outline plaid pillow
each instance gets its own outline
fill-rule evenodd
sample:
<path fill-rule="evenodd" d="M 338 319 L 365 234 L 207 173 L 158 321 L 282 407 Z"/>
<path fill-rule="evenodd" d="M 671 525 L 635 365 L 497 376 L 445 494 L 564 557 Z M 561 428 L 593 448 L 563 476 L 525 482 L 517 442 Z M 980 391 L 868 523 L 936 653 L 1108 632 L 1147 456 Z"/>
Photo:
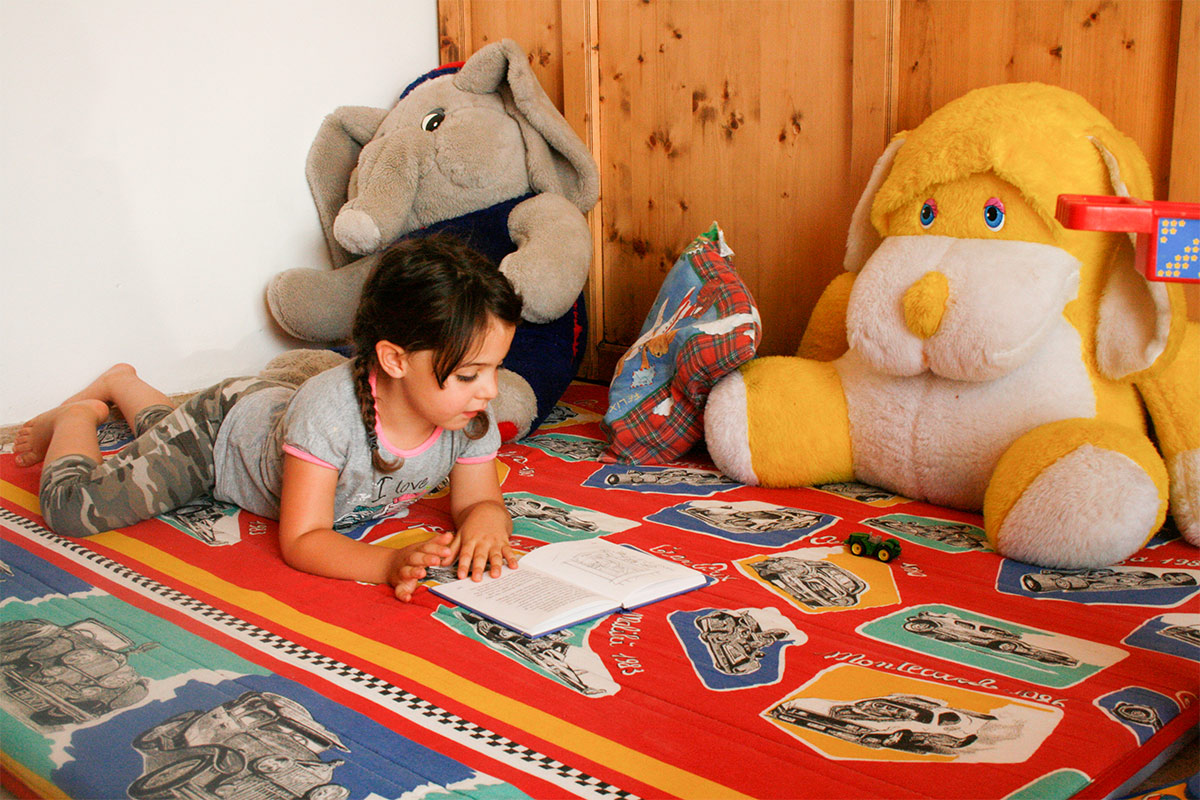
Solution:
<path fill-rule="evenodd" d="M 716 224 L 693 241 L 680 256 L 664 282 L 635 343 L 618 362 L 610 387 L 609 406 L 602 423 L 610 442 L 601 460 L 646 463 L 670 461 L 690 449 L 703 435 L 703 407 L 710 389 L 719 379 L 753 357 L 762 331 L 758 313 L 752 298 L 727 257 L 731 255 Z"/>

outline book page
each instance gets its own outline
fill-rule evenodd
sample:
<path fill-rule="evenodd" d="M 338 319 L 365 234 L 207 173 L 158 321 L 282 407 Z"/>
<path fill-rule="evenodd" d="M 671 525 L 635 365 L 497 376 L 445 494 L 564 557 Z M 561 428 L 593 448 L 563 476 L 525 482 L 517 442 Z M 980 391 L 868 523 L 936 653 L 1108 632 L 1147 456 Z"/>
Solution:
<path fill-rule="evenodd" d="M 557 628 L 583 615 L 593 615 L 616 609 L 617 603 L 579 587 L 529 568 L 512 569 L 505 568 L 499 578 L 486 577 L 480 582 L 464 579 L 436 587 L 436 593 L 505 624 L 530 633 Z"/>
<path fill-rule="evenodd" d="M 538 570 L 586 588 L 597 594 L 606 596 L 627 607 L 704 585 L 707 581 L 704 575 L 689 568 L 634 549 L 621 546 L 602 539 L 556 543 L 536 549 L 523 557 L 522 563 L 536 566 Z"/>

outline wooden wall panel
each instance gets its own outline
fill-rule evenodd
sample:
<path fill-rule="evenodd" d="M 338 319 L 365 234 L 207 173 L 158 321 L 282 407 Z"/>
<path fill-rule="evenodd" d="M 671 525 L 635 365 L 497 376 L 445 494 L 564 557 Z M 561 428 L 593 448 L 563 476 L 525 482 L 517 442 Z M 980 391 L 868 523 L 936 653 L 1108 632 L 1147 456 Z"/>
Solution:
<path fill-rule="evenodd" d="M 935 109 L 972 88 L 1000 82 L 1034 80 L 1065 86 L 1083 95 L 1142 146 L 1156 176 L 1158 198 L 1200 200 L 1200 0 L 577 0 L 438 0 L 443 57 L 456 61 L 498 37 L 520 41 L 548 92 L 593 151 L 601 172 L 601 200 L 591 216 L 597 251 L 589 288 L 593 329 L 585 376 L 607 380 L 615 360 L 633 340 L 678 250 L 713 220 L 720 222 L 735 253 L 735 264 L 760 305 L 766 333 L 760 354 L 792 353 L 819 291 L 840 270 L 849 216 L 875 160 L 892 134 L 917 124 Z M 1200 317 L 1200 291 L 1191 286 L 1192 317 Z"/>
<path fill-rule="evenodd" d="M 563 3 L 557 0 L 439 0 L 440 49 L 442 63 L 464 60 L 480 47 L 503 38 L 510 38 L 520 43 L 545 91 L 561 110 L 563 106 L 563 58 L 562 19 Z M 568 1 L 569 12 L 579 3 Z"/>
<path fill-rule="evenodd" d="M 737 269 L 760 305 L 765 333 L 762 352 L 793 352 L 812 305 L 828 280 L 840 271 L 846 226 L 858 188 L 847 185 L 851 148 L 851 66 L 853 7 L 850 3 L 806 2 L 677 1 L 665 3 L 599 3 L 599 93 L 603 219 L 601 263 L 605 290 L 603 340 L 621 349 L 634 339 L 664 277 L 683 246 L 713 221 L 719 221 L 734 252 Z"/>
<path fill-rule="evenodd" d="M 974 88 L 1003 82 L 1038 81 L 1063 86 L 1082 95 L 1124 132 L 1136 140 L 1146 155 L 1156 180 L 1156 196 L 1165 198 L 1169 180 L 1180 5 L 1176 0 L 996 0 L 963 4 L 960 0 L 902 0 L 898 44 L 899 102 L 897 123 L 901 130 L 911 128 L 945 103 Z"/>

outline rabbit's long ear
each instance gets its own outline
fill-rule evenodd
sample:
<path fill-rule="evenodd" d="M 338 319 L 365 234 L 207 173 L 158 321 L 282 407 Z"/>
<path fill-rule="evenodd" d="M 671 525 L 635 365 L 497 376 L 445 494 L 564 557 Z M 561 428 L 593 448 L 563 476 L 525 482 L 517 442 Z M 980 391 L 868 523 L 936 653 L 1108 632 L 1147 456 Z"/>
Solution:
<path fill-rule="evenodd" d="M 587 148 L 550 100 L 530 67 L 528 59 L 517 43 L 509 38 L 483 47 L 469 58 L 455 77 L 455 85 L 461 90 L 479 94 L 495 92 L 500 94 L 510 114 L 520 125 L 527 150 L 527 169 L 531 186 L 538 192 L 553 192 L 564 196 L 584 213 L 591 209 L 599 195 L 598 169 Z"/>
<path fill-rule="evenodd" d="M 1121 242 L 1117 249 L 1101 296 L 1096 334 L 1096 362 L 1101 373 L 1112 380 L 1135 380 L 1173 356 L 1182 339 L 1186 320 L 1185 301 L 1180 287 L 1145 279 L 1135 268 L 1135 234 L 1129 234 L 1130 243 Z M 1113 193 L 1120 196 L 1152 197 L 1153 189 L 1148 168 L 1132 140 L 1114 131 L 1096 131 L 1089 137 L 1100 154 L 1108 170 Z"/>
<path fill-rule="evenodd" d="M 905 141 L 902 135 L 893 138 L 875 164 L 866 187 L 853 212 L 847 239 L 847 245 L 844 260 L 844 269 L 849 272 L 858 272 L 881 242 L 881 238 L 871 222 L 871 211 L 875 195 L 889 173 L 897 152 Z"/>
<path fill-rule="evenodd" d="M 348 199 L 348 191 L 362 148 L 371 139 L 388 112 L 384 109 L 344 105 L 325 117 L 311 146 L 306 160 L 306 177 L 319 217 L 333 268 L 338 268 L 360 257 L 345 250 L 334 238 L 333 227 L 336 216 Z"/>

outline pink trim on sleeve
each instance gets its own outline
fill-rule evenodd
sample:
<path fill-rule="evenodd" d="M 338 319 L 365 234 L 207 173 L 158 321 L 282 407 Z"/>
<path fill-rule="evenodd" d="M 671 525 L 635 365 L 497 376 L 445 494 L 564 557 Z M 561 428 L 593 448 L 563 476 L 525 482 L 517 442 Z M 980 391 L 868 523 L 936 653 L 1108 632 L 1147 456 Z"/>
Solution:
<path fill-rule="evenodd" d="M 336 470 L 336 467 L 294 446 L 285 443 L 282 448 L 285 453 L 293 456 L 301 460 L 323 467 Z"/>
<path fill-rule="evenodd" d="M 498 454 L 498 450 L 488 455 L 469 457 L 461 457 L 456 459 L 456 463 L 465 464 L 483 463 L 495 459 Z"/>

